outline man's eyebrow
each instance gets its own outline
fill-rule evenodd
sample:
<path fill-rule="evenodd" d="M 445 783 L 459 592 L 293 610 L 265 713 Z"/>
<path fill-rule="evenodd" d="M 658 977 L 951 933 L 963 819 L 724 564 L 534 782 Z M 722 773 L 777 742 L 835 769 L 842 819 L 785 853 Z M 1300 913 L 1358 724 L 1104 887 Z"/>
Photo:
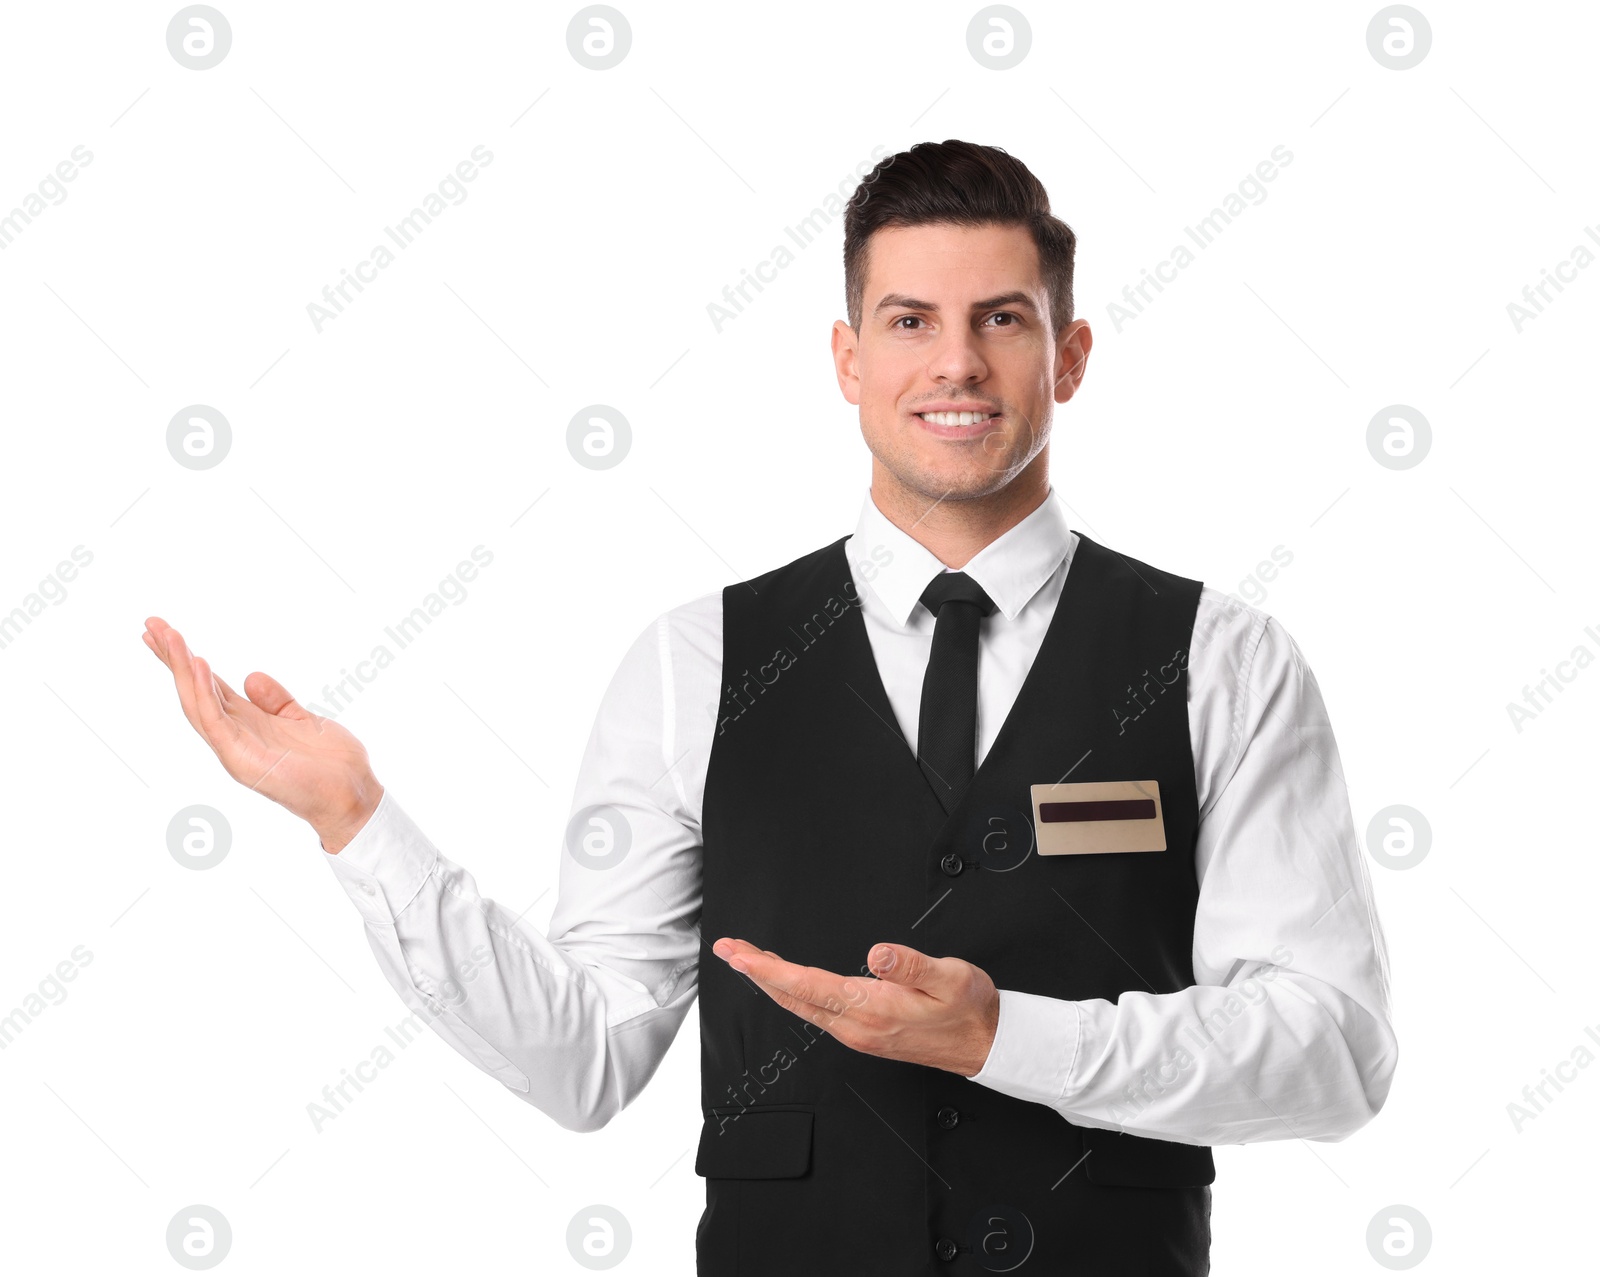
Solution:
<path fill-rule="evenodd" d="M 1037 314 L 1037 307 L 1029 295 L 1021 291 L 1012 291 L 973 303 L 971 309 L 975 311 L 986 310 L 1007 305 L 1023 307 Z M 938 304 L 895 293 L 888 293 L 874 307 L 874 314 L 886 308 L 896 307 L 917 311 L 939 312 Z"/>

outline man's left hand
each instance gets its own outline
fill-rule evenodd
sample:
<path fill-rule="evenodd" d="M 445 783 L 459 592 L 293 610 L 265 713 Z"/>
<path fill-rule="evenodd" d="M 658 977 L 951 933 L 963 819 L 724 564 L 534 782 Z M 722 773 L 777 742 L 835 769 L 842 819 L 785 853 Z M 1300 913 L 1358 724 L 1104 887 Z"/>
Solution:
<path fill-rule="evenodd" d="M 929 956 L 907 946 L 882 942 L 870 948 L 867 966 L 878 978 L 844 976 L 823 969 L 790 963 L 741 939 L 723 937 L 713 945 L 713 952 L 751 979 L 778 1004 L 813 1023 L 850 1048 L 872 1055 L 939 1068 L 970 1077 L 981 1071 L 992 1047 L 999 1015 L 999 991 L 985 971 L 959 958 Z"/>

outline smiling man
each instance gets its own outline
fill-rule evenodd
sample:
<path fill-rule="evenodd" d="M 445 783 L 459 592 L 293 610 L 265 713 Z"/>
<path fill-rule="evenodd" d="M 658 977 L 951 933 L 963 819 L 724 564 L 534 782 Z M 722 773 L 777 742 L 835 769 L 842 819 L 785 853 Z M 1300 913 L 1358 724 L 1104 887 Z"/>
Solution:
<path fill-rule="evenodd" d="M 1385 948 L 1321 696 L 1299 649 L 1276 621 L 1197 582 L 1121 554 L 1068 527 L 1048 476 L 1052 408 L 1077 392 L 1092 348 L 1089 326 L 1072 314 L 1073 237 L 1026 166 L 999 149 L 950 140 L 886 157 L 862 183 L 845 216 L 847 316 L 832 331 L 836 372 L 874 460 L 855 531 L 778 569 L 664 613 L 637 637 L 606 693 L 584 755 L 548 938 L 490 899 L 409 820 L 345 728 L 307 713 L 268 675 L 251 673 L 240 697 L 156 617 L 145 639 L 172 670 L 185 712 L 231 773 L 311 822 L 394 988 L 454 1048 L 568 1129 L 597 1129 L 640 1094 L 699 996 L 702 1130 L 694 1169 L 707 1180 L 696 1255 L 700 1274 L 1207 1273 L 1214 1144 L 1286 1139 L 1341 1140 L 1383 1107 L 1396 1060 Z"/>

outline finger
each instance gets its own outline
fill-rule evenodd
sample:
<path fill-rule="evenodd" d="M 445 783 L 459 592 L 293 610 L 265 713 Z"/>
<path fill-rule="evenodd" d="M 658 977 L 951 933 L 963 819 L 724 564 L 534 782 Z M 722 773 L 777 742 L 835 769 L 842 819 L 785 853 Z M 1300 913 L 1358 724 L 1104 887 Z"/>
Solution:
<path fill-rule="evenodd" d="M 762 949 L 744 940 L 726 939 L 718 942 L 722 947 L 719 955 L 730 961 L 741 964 L 741 969 L 747 969 L 750 962 L 757 959 L 792 967 L 776 953 Z"/>
<path fill-rule="evenodd" d="M 169 636 L 172 631 L 170 626 L 163 620 L 157 617 L 146 618 L 146 634 L 153 641 L 155 649 L 166 659 L 170 645 Z"/>
<path fill-rule="evenodd" d="M 166 661 L 173 676 L 176 689 L 185 716 L 197 732 L 204 735 L 197 706 L 192 658 L 179 632 L 164 626 L 156 635 L 163 647 Z"/>
<path fill-rule="evenodd" d="M 222 695 L 224 705 L 235 728 L 241 732 L 248 726 L 257 727 L 251 716 L 259 714 L 259 709 L 245 696 L 236 691 L 223 679 L 213 671 L 212 676 Z"/>
<path fill-rule="evenodd" d="M 196 699 L 197 709 L 204 733 L 211 744 L 221 752 L 221 746 L 233 740 L 239 733 L 239 726 L 228 714 L 222 700 L 222 696 L 208 663 L 203 658 L 194 657 Z"/>
<path fill-rule="evenodd" d="M 847 1006 L 860 1003 L 866 994 L 849 978 L 818 968 L 788 962 L 775 953 L 761 949 L 742 939 L 723 936 L 713 946 L 713 952 L 728 960 L 733 969 L 744 974 L 782 1005 L 798 1014 L 809 1016 L 813 1011 L 822 1010 L 837 1015 Z"/>
<path fill-rule="evenodd" d="M 764 952 L 737 955 L 737 962 L 755 980 L 816 1008 L 838 1012 L 844 1007 L 862 1001 L 863 993 L 858 987 L 860 982 L 848 983 L 846 977 L 823 969 L 795 964 Z"/>
<path fill-rule="evenodd" d="M 801 1018 L 826 1030 L 830 1021 L 837 1019 L 843 1008 L 837 1007 L 824 1007 L 802 1000 L 783 990 L 752 977 L 753 983 L 777 1005 Z"/>
<path fill-rule="evenodd" d="M 875 944 L 867 956 L 867 965 L 879 979 L 889 979 L 897 984 L 921 984 L 933 975 L 933 959 L 906 944 Z"/>
<path fill-rule="evenodd" d="M 751 981 L 777 1005 L 834 1037 L 855 1049 L 863 1049 L 863 1042 L 857 1040 L 865 1021 L 861 1018 L 862 1004 L 857 1000 L 825 1000 L 821 1002 L 808 1001 L 788 991 L 747 976 Z"/>
<path fill-rule="evenodd" d="M 898 984 L 905 989 L 914 989 L 943 1002 L 958 999 L 962 993 L 966 964 L 959 959 L 944 959 L 912 949 L 908 944 L 886 944 L 875 944 L 867 956 L 867 965 L 884 984 Z"/>
<path fill-rule="evenodd" d="M 301 706 L 279 682 L 263 672 L 257 671 L 247 676 L 244 685 L 251 702 L 265 712 L 291 719 L 309 719 L 314 717 Z"/>
<path fill-rule="evenodd" d="M 236 711 L 241 707 L 251 703 L 237 692 L 223 679 L 213 671 L 213 679 L 222 694 L 224 703 L 230 711 Z"/>
<path fill-rule="evenodd" d="M 741 939 L 724 937 L 713 945 L 713 952 L 726 959 L 738 956 L 764 956 L 775 959 L 781 957 L 774 952 L 762 949 L 755 945 Z"/>
<path fill-rule="evenodd" d="M 167 644 L 161 629 L 147 622 L 146 629 L 142 636 L 146 644 L 162 662 L 170 667 L 170 661 L 167 648 Z"/>

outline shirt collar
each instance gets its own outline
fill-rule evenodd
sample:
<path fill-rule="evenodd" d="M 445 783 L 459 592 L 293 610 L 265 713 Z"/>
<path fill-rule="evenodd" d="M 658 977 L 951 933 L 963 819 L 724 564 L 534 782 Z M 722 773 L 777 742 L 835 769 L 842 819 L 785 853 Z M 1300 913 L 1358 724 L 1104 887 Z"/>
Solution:
<path fill-rule="evenodd" d="M 1039 508 L 981 550 L 962 569 L 983 588 L 1008 620 L 1014 618 L 1075 548 L 1077 538 L 1068 527 L 1052 487 Z M 856 529 L 845 549 L 857 575 L 862 578 L 900 626 L 906 626 L 926 586 L 946 567 L 934 554 L 887 518 L 877 507 L 868 491 L 863 502 Z"/>

